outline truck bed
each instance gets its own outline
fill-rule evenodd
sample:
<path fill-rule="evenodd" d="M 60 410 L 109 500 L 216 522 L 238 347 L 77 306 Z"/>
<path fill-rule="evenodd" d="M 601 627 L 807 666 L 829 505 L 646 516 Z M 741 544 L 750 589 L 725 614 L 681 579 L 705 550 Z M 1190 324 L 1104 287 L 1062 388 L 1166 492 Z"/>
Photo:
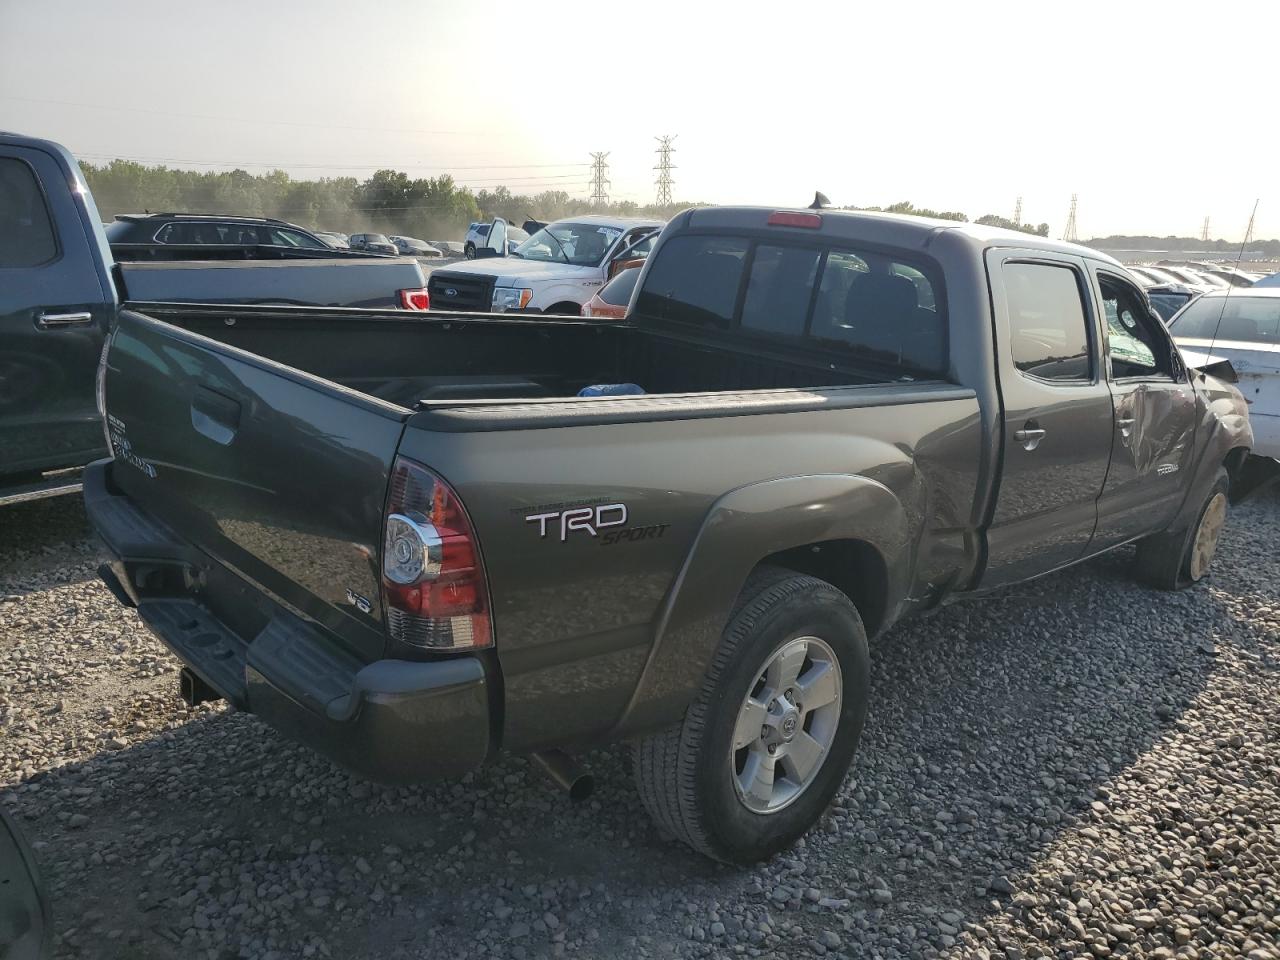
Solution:
<path fill-rule="evenodd" d="M 636 383 L 648 394 L 688 394 L 862 385 L 902 380 L 890 371 L 836 365 L 813 354 L 754 351 L 740 341 L 735 345 L 594 320 L 430 315 L 430 319 L 340 311 L 240 310 L 203 306 L 145 305 L 147 315 L 408 409 L 444 403 L 572 398 L 588 384 Z"/>

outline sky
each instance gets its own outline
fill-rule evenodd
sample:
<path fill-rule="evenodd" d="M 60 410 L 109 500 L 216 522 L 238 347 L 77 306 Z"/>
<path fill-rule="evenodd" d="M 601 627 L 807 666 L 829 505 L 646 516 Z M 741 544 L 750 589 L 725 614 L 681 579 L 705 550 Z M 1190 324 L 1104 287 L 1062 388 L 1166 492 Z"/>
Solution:
<path fill-rule="evenodd" d="M 607 150 L 612 199 L 653 200 L 656 135 L 675 135 L 675 198 L 688 201 L 804 206 L 819 189 L 838 205 L 884 205 L 905 199 L 932 208 L 1011 217 L 1021 195 L 1024 222 L 1045 222 L 1060 236 L 1074 192 L 1080 237 L 1125 233 L 1198 235 L 1208 215 L 1212 236 L 1240 241 L 1256 199 L 1255 238 L 1280 237 L 1280 124 L 1276 123 L 1280 2 L 1244 0 L 1223 7 L 1185 2 L 836 2 L 490 2 L 415 0 L 0 0 L 0 128 L 59 140 L 86 161 L 123 157 L 199 169 L 285 170 L 296 177 L 366 176 L 388 166 L 422 177 L 447 172 L 478 190 L 504 183 L 517 193 L 556 189 L 587 196 L 590 152 Z"/>

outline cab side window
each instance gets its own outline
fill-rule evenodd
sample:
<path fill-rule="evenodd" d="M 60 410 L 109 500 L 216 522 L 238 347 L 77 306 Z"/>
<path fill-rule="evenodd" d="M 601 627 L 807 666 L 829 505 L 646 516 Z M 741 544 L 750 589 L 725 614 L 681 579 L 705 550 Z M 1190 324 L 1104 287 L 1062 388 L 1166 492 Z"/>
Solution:
<path fill-rule="evenodd" d="M 1008 306 L 1012 357 L 1016 368 L 1025 375 L 1046 381 L 1080 382 L 1090 380 L 1092 371 L 1087 318 L 1078 274 L 1071 266 L 1032 262 L 1009 262 L 1004 265 L 1002 272 Z"/>
<path fill-rule="evenodd" d="M 54 231 L 41 189 L 30 167 L 22 161 L 14 158 L 0 158 L 0 268 L 19 268 L 34 267 L 52 260 L 58 254 Z"/>
<path fill-rule="evenodd" d="M 1172 378 L 1174 373 L 1171 344 L 1168 335 L 1151 314 L 1141 294 L 1130 284 L 1117 276 L 1099 271 L 1098 278 L 1108 337 L 1108 360 L 1112 379 L 1120 379 L 1140 377 Z"/>

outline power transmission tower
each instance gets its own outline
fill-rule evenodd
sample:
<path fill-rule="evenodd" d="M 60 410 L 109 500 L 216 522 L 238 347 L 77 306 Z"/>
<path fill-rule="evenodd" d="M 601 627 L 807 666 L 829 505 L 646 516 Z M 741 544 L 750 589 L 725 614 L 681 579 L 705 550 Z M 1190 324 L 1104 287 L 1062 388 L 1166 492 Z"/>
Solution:
<path fill-rule="evenodd" d="M 1208 242 L 1210 238 L 1210 216 L 1204 218 L 1201 235 L 1201 240 L 1204 242 Z"/>
<path fill-rule="evenodd" d="M 594 204 L 607 204 L 609 199 L 608 188 L 612 182 L 607 178 L 608 170 L 607 159 L 609 152 L 591 152 L 592 161 L 591 180 L 590 186 L 591 190 L 590 201 Z"/>
<path fill-rule="evenodd" d="M 1019 196 L 1018 195 L 1015 207 L 1013 219 L 1015 226 L 1021 226 L 1023 197 Z"/>
<path fill-rule="evenodd" d="M 1242 245 L 1242 251 L 1253 239 L 1253 234 L 1258 201 L 1256 201 L 1248 223 L 1245 236 Z"/>
<path fill-rule="evenodd" d="M 1075 243 L 1078 239 L 1077 226 L 1077 214 L 1078 198 L 1076 194 L 1072 194 L 1069 214 L 1063 236 L 1063 240 Z"/>
<path fill-rule="evenodd" d="M 674 151 L 673 143 L 677 135 L 654 137 L 660 144 L 655 152 L 659 155 L 659 162 L 654 168 L 660 174 L 655 182 L 657 187 L 657 197 L 656 202 L 658 206 L 668 206 L 673 202 L 672 195 L 673 180 L 671 172 L 675 168 L 671 161 L 671 155 Z"/>

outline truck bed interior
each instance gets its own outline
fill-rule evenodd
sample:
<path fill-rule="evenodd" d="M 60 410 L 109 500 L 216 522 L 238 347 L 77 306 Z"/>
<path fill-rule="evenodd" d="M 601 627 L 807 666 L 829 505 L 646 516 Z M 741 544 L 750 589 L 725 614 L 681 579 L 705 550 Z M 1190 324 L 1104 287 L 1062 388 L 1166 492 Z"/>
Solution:
<path fill-rule="evenodd" d="M 229 314 L 225 309 L 146 307 L 145 313 L 197 333 L 408 408 L 430 401 L 501 400 L 574 397 L 586 385 L 634 382 L 649 394 L 663 394 L 837 386 L 891 382 L 893 372 L 833 366 L 829 357 L 788 355 L 745 344 L 687 337 L 628 325 L 526 318 L 505 320 L 475 319 L 357 317 L 308 311 L 305 316 L 269 311 Z"/>

